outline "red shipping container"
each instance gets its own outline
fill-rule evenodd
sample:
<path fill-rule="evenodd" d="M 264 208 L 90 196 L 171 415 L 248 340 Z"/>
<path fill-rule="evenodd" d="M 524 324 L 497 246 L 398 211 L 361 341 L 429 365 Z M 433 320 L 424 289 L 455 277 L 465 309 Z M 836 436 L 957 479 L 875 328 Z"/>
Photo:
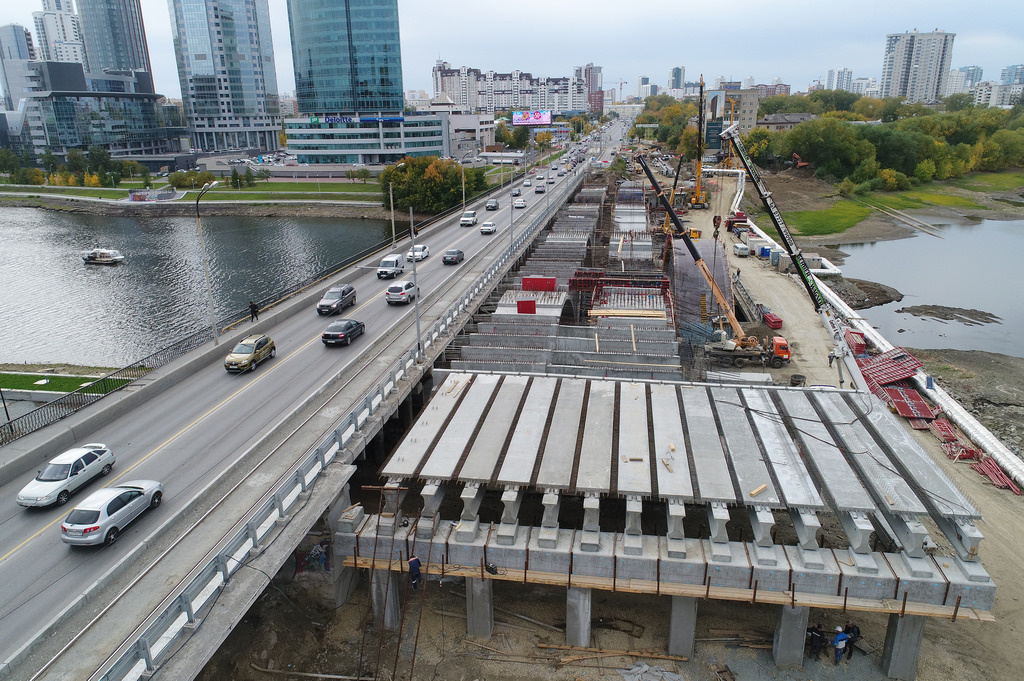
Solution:
<path fill-rule="evenodd" d="M 770 328 L 774 330 L 781 329 L 783 325 L 783 319 L 774 313 L 768 313 L 763 315 L 764 323 Z"/>
<path fill-rule="evenodd" d="M 556 291 L 557 279 L 552 277 L 526 276 L 522 278 L 522 286 L 524 291 Z"/>

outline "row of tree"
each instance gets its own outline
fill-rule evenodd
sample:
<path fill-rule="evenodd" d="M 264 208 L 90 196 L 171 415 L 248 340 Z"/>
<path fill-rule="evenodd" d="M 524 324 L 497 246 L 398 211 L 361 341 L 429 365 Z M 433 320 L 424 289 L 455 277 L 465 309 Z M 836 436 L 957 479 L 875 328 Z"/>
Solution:
<path fill-rule="evenodd" d="M 412 206 L 416 211 L 428 213 L 440 213 L 462 202 L 464 185 L 467 198 L 487 189 L 488 185 L 483 168 L 468 168 L 452 160 L 445 160 L 432 156 L 422 157 L 406 157 L 399 163 L 385 167 L 379 176 L 383 207 L 390 208 L 393 195 L 394 208 L 405 210 Z"/>
<path fill-rule="evenodd" d="M 95 145 L 84 152 L 78 149 L 71 149 L 63 162 L 48 149 L 36 159 L 27 153 L 19 157 L 9 149 L 0 149 L 0 172 L 8 173 L 12 183 L 41 185 L 48 182 L 60 186 L 116 187 L 125 178 L 140 179 L 146 187 L 151 186 L 150 171 L 139 162 L 128 160 L 122 161 L 112 159 L 108 150 L 101 146 Z"/>
<path fill-rule="evenodd" d="M 814 168 L 817 177 L 840 185 L 841 192 L 906 189 L 914 184 L 961 176 L 968 171 L 992 171 L 1024 166 L 1024 105 L 1019 103 L 1011 109 L 975 107 L 958 94 L 949 97 L 941 111 L 918 104 L 906 104 L 895 98 L 881 100 L 839 91 L 823 91 L 804 96 L 782 96 L 765 99 L 760 112 L 793 112 L 813 110 L 820 117 L 801 123 L 788 131 L 772 132 L 762 128 L 751 131 L 743 140 L 754 162 L 767 168 L 797 154 Z M 649 98 L 636 123 L 656 123 L 655 136 L 670 148 L 690 159 L 696 155 L 696 127 L 688 123 L 696 114 L 696 105 L 691 102 L 678 102 L 667 95 Z"/>

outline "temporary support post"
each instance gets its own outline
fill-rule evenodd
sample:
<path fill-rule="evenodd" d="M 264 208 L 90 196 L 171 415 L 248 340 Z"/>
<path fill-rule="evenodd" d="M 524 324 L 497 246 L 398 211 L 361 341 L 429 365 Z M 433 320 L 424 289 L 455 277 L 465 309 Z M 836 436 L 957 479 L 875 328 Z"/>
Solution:
<path fill-rule="evenodd" d="M 400 604 L 398 596 L 398 583 L 401 577 L 399 573 L 393 574 L 387 569 L 373 569 L 371 581 L 372 589 L 372 602 L 375 619 L 384 630 L 394 631 L 398 629 L 401 619 Z"/>
<path fill-rule="evenodd" d="M 805 606 L 794 606 L 785 605 L 780 607 L 773 641 L 773 655 L 776 666 L 790 666 L 801 667 L 803 662 L 806 632 L 809 615 L 809 608 Z"/>
<path fill-rule="evenodd" d="M 567 590 L 566 623 L 566 643 L 571 646 L 586 647 L 590 645 L 591 623 L 591 590 L 586 588 L 570 587 Z"/>
<path fill-rule="evenodd" d="M 924 616 L 891 614 L 888 621 L 882 657 L 882 670 L 888 677 L 905 681 L 911 681 L 915 678 L 923 636 L 925 620 Z"/>
<path fill-rule="evenodd" d="M 467 578 L 466 583 L 467 633 L 471 636 L 489 640 L 493 630 L 493 581 L 489 579 Z"/>
<path fill-rule="evenodd" d="M 693 657 L 697 615 L 697 597 L 671 596 L 671 607 L 668 651 L 670 655 L 688 657 Z"/>

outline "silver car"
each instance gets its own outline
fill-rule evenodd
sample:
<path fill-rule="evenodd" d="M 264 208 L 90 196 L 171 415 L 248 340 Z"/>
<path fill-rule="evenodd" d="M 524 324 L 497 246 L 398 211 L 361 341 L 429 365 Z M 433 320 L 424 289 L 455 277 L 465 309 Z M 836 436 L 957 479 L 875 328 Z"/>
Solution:
<path fill-rule="evenodd" d="M 98 490 L 89 496 L 70 512 L 61 525 L 61 538 L 66 543 L 74 545 L 93 545 L 114 543 L 126 526 L 149 508 L 156 508 L 161 504 L 163 488 L 161 483 L 153 480 L 134 480 Z"/>
<path fill-rule="evenodd" d="M 399 304 L 408 304 L 418 295 L 419 291 L 417 286 L 411 280 L 401 280 L 394 283 L 387 288 L 385 292 L 385 298 L 388 305 Z"/>
<path fill-rule="evenodd" d="M 68 450 L 52 460 L 39 472 L 35 478 L 19 492 L 16 500 L 19 505 L 26 507 L 36 507 L 65 504 L 73 492 L 95 477 L 109 474 L 115 462 L 115 458 L 111 450 L 101 443 L 89 443 L 81 447 Z"/>

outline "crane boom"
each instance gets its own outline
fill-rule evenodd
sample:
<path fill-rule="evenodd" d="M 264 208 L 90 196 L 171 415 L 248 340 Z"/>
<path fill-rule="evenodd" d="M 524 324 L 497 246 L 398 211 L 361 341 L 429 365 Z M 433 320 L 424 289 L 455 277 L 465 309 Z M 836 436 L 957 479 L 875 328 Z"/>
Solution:
<path fill-rule="evenodd" d="M 783 246 L 791 257 L 804 286 L 812 300 L 816 310 L 820 314 L 828 311 L 828 306 L 809 269 L 804 258 L 771 195 L 749 157 L 740 137 L 739 125 L 732 125 L 721 133 L 721 137 L 731 142 L 745 169 L 751 178 L 760 198 L 768 211 L 774 225 L 783 242 Z"/>
<path fill-rule="evenodd" d="M 735 314 L 718 285 L 706 263 L 696 248 L 688 233 L 684 228 L 668 198 L 655 178 L 653 173 L 642 155 L 638 155 L 636 159 L 647 176 L 659 201 L 663 206 L 685 244 L 696 265 L 711 289 L 715 299 L 727 317 L 734 335 L 733 341 L 740 347 L 755 347 L 759 345 L 757 338 L 752 336 L 746 336 Z"/>

